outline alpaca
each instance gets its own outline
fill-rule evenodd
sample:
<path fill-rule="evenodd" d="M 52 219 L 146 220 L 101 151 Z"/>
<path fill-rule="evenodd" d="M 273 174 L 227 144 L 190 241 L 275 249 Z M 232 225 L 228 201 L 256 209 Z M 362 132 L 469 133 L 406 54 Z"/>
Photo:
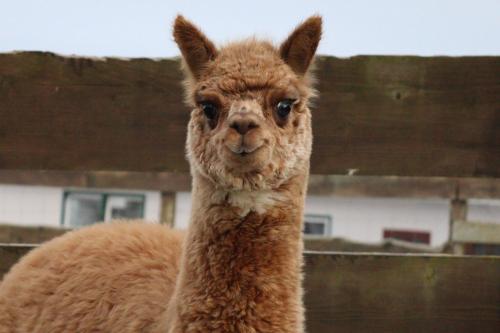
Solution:
<path fill-rule="evenodd" d="M 160 225 L 131 222 L 101 224 L 74 231 L 48 242 L 21 259 L 5 277 L 0 286 L 0 333 L 21 332 L 148 332 L 190 333 L 199 332 L 292 333 L 304 332 L 304 311 L 302 301 L 302 219 L 312 141 L 311 118 L 308 102 L 314 94 L 309 69 L 321 36 L 321 18 L 315 15 L 299 25 L 278 48 L 265 41 L 249 39 L 217 48 L 197 27 L 179 15 L 174 22 L 174 38 L 182 53 L 185 82 L 186 100 L 192 109 L 188 130 L 186 148 L 191 169 L 193 204 L 190 225 L 186 234 Z"/>

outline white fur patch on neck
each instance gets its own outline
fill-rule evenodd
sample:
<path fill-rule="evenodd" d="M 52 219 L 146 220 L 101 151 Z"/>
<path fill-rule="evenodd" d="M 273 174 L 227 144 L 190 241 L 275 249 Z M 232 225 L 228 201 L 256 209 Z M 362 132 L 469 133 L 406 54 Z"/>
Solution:
<path fill-rule="evenodd" d="M 245 216 L 251 212 L 255 212 L 259 214 L 264 214 L 277 203 L 284 200 L 284 198 L 281 194 L 274 191 L 266 190 L 256 191 L 239 190 L 235 191 L 218 191 L 214 194 L 217 202 L 225 201 L 232 206 L 239 209 L 239 216 Z"/>

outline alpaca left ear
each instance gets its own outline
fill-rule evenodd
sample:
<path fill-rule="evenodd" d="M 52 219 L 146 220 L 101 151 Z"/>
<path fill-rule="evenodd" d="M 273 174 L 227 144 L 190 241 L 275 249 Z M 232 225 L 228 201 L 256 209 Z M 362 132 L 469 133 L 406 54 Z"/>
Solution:
<path fill-rule="evenodd" d="M 307 71 L 311 63 L 322 35 L 322 20 L 321 16 L 312 16 L 298 26 L 282 44 L 279 51 L 282 58 L 298 75 L 304 75 Z"/>
<path fill-rule="evenodd" d="M 199 79 L 202 71 L 206 66 L 208 62 L 214 59 L 217 55 L 217 50 L 214 44 L 193 24 L 180 15 L 178 15 L 174 23 L 173 34 L 174 38 L 191 73 L 195 79 Z"/>

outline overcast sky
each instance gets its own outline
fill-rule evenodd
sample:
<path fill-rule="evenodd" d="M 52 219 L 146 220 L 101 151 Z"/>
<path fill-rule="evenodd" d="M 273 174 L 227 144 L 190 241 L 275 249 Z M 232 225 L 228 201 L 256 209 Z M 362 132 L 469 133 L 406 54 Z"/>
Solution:
<path fill-rule="evenodd" d="M 324 16 L 324 37 L 318 53 L 345 57 L 360 54 L 468 55 L 500 55 L 500 0 L 348 0 L 300 1 L 296 0 L 278 1 L 267 0 L 233 1 L 101 0 L 0 0 L 0 53 L 16 50 L 38 50 L 69 54 L 97 56 L 146 57 L 167 57 L 178 55 L 178 51 L 171 37 L 171 24 L 176 14 L 181 13 L 194 22 L 217 44 L 254 34 L 280 42 L 302 20 L 312 14 L 318 13 Z"/>

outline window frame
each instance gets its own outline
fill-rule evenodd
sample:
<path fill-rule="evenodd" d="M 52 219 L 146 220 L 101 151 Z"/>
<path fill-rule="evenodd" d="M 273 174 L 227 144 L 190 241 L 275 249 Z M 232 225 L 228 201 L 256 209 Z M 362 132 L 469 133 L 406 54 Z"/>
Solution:
<path fill-rule="evenodd" d="M 477 243 L 472 242 L 468 243 L 464 243 L 463 246 L 464 254 L 467 255 L 473 255 L 492 256 L 496 256 L 500 255 L 500 244 L 488 243 Z"/>
<path fill-rule="evenodd" d="M 329 214 L 304 214 L 303 231 L 303 236 L 307 238 L 326 238 L 333 237 L 333 219 L 331 215 Z M 311 223 L 322 223 L 326 226 L 325 227 L 324 229 L 325 233 L 321 235 L 317 234 L 306 234 L 305 231 L 305 226 L 308 221 L 307 221 L 308 218 L 317 219 L 321 219 L 324 221 L 313 222 L 315 221 L 309 221 Z"/>
<path fill-rule="evenodd" d="M 109 197 L 117 196 L 122 197 L 130 197 L 139 198 L 142 202 L 141 214 L 144 219 L 144 215 L 146 203 L 146 195 L 142 193 L 121 192 L 121 191 L 113 192 L 115 191 L 107 191 L 79 190 L 65 189 L 63 192 L 60 220 L 60 226 L 67 228 L 73 228 L 75 227 L 65 223 L 66 203 L 68 197 L 72 194 L 78 194 L 101 195 L 101 200 L 99 215 L 99 221 L 106 223 L 105 218 L 108 200 Z"/>
<path fill-rule="evenodd" d="M 432 232 L 427 230 L 402 229 L 388 228 L 382 228 L 382 241 L 393 239 L 395 240 L 402 241 L 414 244 L 426 245 L 430 246 L 432 243 Z M 407 239 L 403 239 L 407 236 L 412 240 Z M 423 238 L 423 241 L 418 241 L 419 238 Z"/>

